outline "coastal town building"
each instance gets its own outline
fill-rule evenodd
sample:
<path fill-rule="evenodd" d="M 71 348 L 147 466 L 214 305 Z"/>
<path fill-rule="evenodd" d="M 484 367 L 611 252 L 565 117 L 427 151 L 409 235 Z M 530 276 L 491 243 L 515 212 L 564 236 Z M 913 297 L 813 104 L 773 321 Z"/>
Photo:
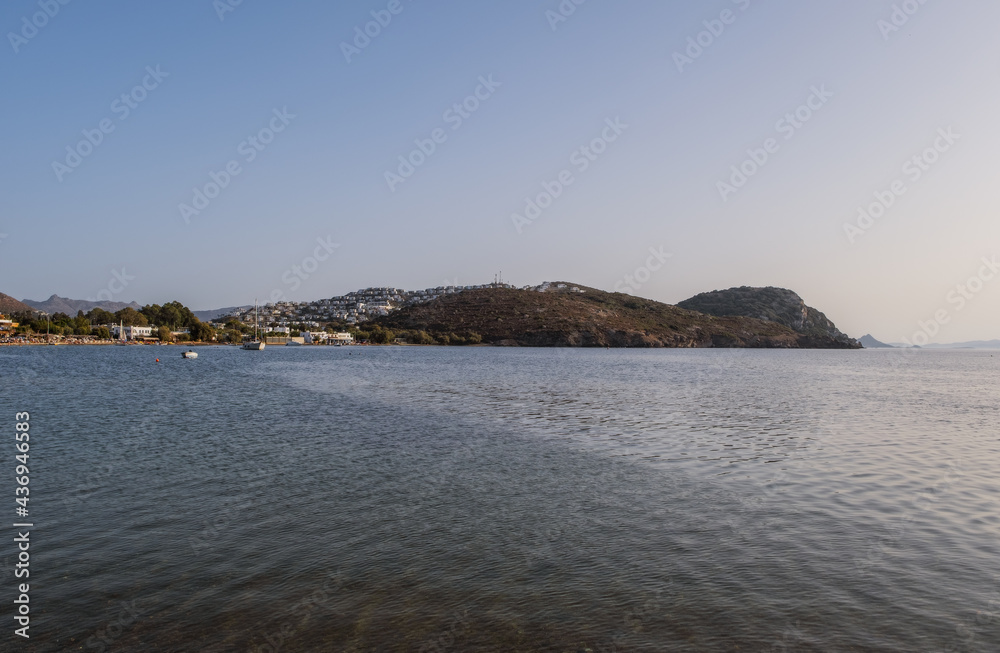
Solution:
<path fill-rule="evenodd" d="M 373 318 L 385 316 L 407 305 L 425 303 L 446 295 L 451 295 L 466 291 L 493 288 L 515 288 L 512 284 L 498 283 L 460 286 L 452 285 L 412 291 L 389 287 L 374 287 L 351 292 L 345 295 L 309 302 L 298 302 L 284 301 L 265 305 L 262 310 L 262 325 L 267 331 L 279 333 L 290 333 L 292 328 L 321 329 L 326 322 L 342 322 L 352 325 L 359 325 Z M 254 312 L 252 307 L 244 307 L 231 316 L 249 325 L 254 323 Z M 216 319 L 223 322 L 229 315 Z"/>
<path fill-rule="evenodd" d="M 147 326 L 133 326 L 107 325 L 114 339 L 121 339 L 123 329 L 126 340 L 138 340 L 152 337 L 153 327 Z"/>

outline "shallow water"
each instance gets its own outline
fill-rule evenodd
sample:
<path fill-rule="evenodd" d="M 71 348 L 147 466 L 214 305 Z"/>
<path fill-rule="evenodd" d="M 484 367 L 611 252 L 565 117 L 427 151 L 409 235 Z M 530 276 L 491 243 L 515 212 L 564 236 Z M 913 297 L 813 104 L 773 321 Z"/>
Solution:
<path fill-rule="evenodd" d="M 459 348 L 202 348 L 196 361 L 183 360 L 177 348 L 127 347 L 0 348 L 0 374 L 7 390 L 0 402 L 12 432 L 15 411 L 31 411 L 32 635 L 28 648 L 7 638 L 2 650 L 235 651 L 996 651 L 1000 642 L 1000 388 L 1000 353 L 977 351 L 554 350 Z M 13 545 L 0 549 L 6 592 L 13 600 Z M 3 600 L 4 621 L 11 624 L 12 603 Z"/>

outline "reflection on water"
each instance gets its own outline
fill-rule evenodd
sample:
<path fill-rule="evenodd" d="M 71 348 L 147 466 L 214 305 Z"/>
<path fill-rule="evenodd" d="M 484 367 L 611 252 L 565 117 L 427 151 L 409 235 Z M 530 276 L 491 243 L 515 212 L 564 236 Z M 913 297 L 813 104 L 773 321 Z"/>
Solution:
<path fill-rule="evenodd" d="M 65 348 L 0 349 L 0 371 L 11 390 L 3 399 L 4 413 L 32 411 L 33 608 L 32 651 L 993 651 L 1000 640 L 1000 547 L 997 359 L 982 352 L 635 351 L 390 348 L 203 349 L 196 362 L 152 348 Z M 7 588 L 13 580 L 10 547 L 2 552 Z"/>

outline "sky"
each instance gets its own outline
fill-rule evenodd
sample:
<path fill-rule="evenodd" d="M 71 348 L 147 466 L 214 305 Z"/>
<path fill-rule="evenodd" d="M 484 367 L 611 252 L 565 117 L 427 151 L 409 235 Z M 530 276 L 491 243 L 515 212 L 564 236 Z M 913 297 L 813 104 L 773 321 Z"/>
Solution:
<path fill-rule="evenodd" d="M 884 341 L 945 342 L 1000 338 L 1000 186 L 998 182 L 1000 5 L 992 0 L 709 1 L 595 0 L 367 0 L 358 2 L 194 0 L 160 3 L 11 0 L 0 7 L 3 140 L 0 158 L 0 291 L 21 299 L 69 298 L 160 303 L 177 300 L 197 310 L 279 299 L 315 300 L 374 285 L 411 289 L 492 282 L 496 273 L 517 286 L 560 280 L 674 303 L 704 291 L 745 285 L 790 287 L 855 338 L 869 332 Z"/>

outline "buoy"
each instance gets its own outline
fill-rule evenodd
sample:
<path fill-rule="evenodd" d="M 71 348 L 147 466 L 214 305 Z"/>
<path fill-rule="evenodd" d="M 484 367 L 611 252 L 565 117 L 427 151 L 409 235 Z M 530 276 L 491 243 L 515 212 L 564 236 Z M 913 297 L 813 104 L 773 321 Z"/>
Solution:
<path fill-rule="evenodd" d="M 160 358 L 159 360 L 157 357 L 156 362 L 160 362 Z"/>

